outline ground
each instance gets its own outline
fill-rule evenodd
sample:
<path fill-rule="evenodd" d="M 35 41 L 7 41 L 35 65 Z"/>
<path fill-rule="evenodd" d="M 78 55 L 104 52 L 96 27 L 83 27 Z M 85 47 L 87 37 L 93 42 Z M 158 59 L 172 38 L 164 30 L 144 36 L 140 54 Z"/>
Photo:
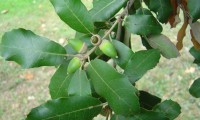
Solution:
<path fill-rule="evenodd" d="M 22 69 L 20 66 L 13 62 L 6 62 L 0 56 L 0 120 L 20 120 L 25 118 L 27 113 L 29 113 L 31 109 L 41 104 L 50 99 L 48 88 L 49 81 L 54 72 L 55 72 L 56 68 L 52 67 L 47 67 L 37 68 L 26 70 Z M 199 68 L 196 65 L 192 64 L 193 60 L 192 56 L 188 52 L 191 46 L 189 34 L 184 40 L 184 44 L 185 46 L 181 52 L 181 56 L 178 58 L 169 60 L 162 57 L 160 62 L 158 66 L 152 70 L 147 73 L 137 84 L 139 88 L 147 91 L 160 97 L 164 100 L 165 99 L 171 99 L 181 104 L 182 110 L 182 114 L 176 120 L 198 120 L 200 117 L 200 104 L 199 99 L 195 99 L 188 93 L 188 89 L 192 82 L 200 76 Z M 62 44 L 65 44 L 65 40 L 73 37 L 75 32 L 62 22 L 56 14 L 52 6 L 48 0 L 22 0 L 0 0 L 0 22 L 0 39 L 6 31 L 17 28 L 23 28 L 31 30 L 40 35 L 56 41 Z M 173 42 L 176 42 L 176 34 L 181 25 L 180 23 L 176 29 L 170 29 L 169 25 L 164 25 L 164 34 L 168 36 Z M 133 36 L 133 50 L 136 51 L 143 49 L 140 41 L 137 36 Z M 92 0 L 83 0 L 89 9 L 92 5 L 88 3 Z"/>

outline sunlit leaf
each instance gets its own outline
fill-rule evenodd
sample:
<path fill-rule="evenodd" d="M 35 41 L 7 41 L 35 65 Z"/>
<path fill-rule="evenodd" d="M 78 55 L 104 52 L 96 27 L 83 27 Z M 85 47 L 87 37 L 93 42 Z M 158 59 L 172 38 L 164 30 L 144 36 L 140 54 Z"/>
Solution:
<path fill-rule="evenodd" d="M 189 90 L 190 94 L 195 97 L 198 98 L 200 98 L 200 78 L 196 80 L 195 80 L 191 86 Z"/>
<path fill-rule="evenodd" d="M 96 59 L 92 61 L 91 61 L 89 66 L 87 70 L 89 76 L 94 86 L 95 91 L 101 96 L 105 98 L 112 109 L 116 114 L 129 115 L 139 112 L 140 108 L 139 104 L 139 100 L 137 96 L 136 95 L 136 90 L 131 84 L 125 76 L 119 73 L 107 63 L 101 60 Z"/>
<path fill-rule="evenodd" d="M 127 65 L 124 70 L 124 74 L 128 77 L 131 82 L 131 83 L 135 83 L 138 80 L 149 70 L 153 68 L 158 64 L 160 57 L 160 53 L 159 51 L 155 49 L 150 49 L 152 50 L 145 50 L 134 53 L 132 57 L 129 61 Z"/>
<path fill-rule="evenodd" d="M 179 104 L 178 103 L 171 100 L 166 100 L 161 103 L 157 105 L 152 109 L 157 112 L 161 112 L 165 114 L 165 116 L 171 120 L 173 120 L 178 117 L 181 112 L 181 108 Z"/>
<path fill-rule="evenodd" d="M 57 43 L 48 39 L 37 35 L 32 32 L 33 31 L 22 29 L 15 29 L 13 30 L 5 33 L 2 38 L 2 41 L 0 45 L 0 49 L 1 55 L 2 57 L 9 61 L 14 61 L 19 64 L 24 68 L 30 68 L 44 66 L 55 66 L 60 65 L 63 61 L 65 57 L 66 52 L 64 48 L 65 47 L 63 47 Z"/>
<path fill-rule="evenodd" d="M 90 82 L 88 79 L 84 70 L 80 70 L 78 69 L 73 75 L 71 79 L 71 81 L 69 85 L 68 92 L 69 95 L 84 96 L 91 95 L 91 91 Z"/>
<path fill-rule="evenodd" d="M 100 113 L 102 107 L 101 103 L 98 99 L 90 97 L 82 96 L 73 96 L 75 97 L 63 98 L 62 98 L 51 100 L 44 104 L 31 110 L 26 119 L 27 120 L 91 120 Z"/>
<path fill-rule="evenodd" d="M 94 29 L 94 27 L 92 19 L 87 9 L 81 1 L 82 0 L 50 0 L 55 9 L 55 10 L 60 18 L 62 20 L 67 24 L 73 29 L 79 32 L 86 33 L 92 33 Z"/>

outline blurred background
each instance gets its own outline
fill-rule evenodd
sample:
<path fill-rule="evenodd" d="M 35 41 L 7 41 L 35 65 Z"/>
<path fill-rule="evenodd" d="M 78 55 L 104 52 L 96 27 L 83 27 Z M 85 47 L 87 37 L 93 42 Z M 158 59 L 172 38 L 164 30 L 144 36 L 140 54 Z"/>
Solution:
<path fill-rule="evenodd" d="M 188 29 L 187 34 L 184 40 L 184 47 L 181 51 L 181 55 L 179 58 L 173 59 L 168 60 L 162 57 L 157 67 L 150 71 L 137 83 L 137 87 L 141 90 L 145 90 L 151 93 L 160 97 L 164 100 L 167 99 L 171 99 L 178 102 L 182 106 L 182 111 L 181 115 L 176 120 L 200 120 L 200 100 L 194 98 L 189 94 L 188 89 L 192 82 L 200 76 L 200 69 L 196 65 L 192 64 L 193 60 L 192 56 L 188 52 L 192 45 L 190 40 L 189 31 Z M 48 89 L 48 85 L 51 77 L 56 69 L 53 67 L 45 67 L 30 69 L 26 70 L 21 68 L 20 66 L 13 62 L 6 62 L 0 56 L 0 120 L 20 120 L 24 119 L 31 109 L 41 104 L 50 99 Z M 65 40 L 74 37 L 75 32 L 62 22 L 56 14 L 52 6 L 48 0 L 0 0 L 0 38 L 7 31 L 17 28 L 23 28 L 31 30 L 39 35 L 44 36 L 61 44 L 65 44 Z M 176 35 L 182 24 L 181 22 L 175 29 L 170 29 L 170 25 L 163 25 L 164 29 L 163 33 L 169 37 L 176 44 Z M 138 36 L 133 36 L 133 50 L 136 51 L 144 49 Z M 82 0 L 89 10 L 92 7 L 91 0 Z"/>

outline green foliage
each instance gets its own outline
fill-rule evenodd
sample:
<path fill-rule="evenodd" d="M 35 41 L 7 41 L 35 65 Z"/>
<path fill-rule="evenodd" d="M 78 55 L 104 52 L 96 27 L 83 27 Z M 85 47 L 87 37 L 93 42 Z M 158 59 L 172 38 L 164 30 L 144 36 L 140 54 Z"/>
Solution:
<path fill-rule="evenodd" d="M 67 24 L 72 28 L 77 31 L 79 32 L 86 33 L 92 33 L 94 29 L 93 23 L 90 15 L 83 3 L 79 0 L 50 0 L 55 9 L 55 10 L 60 18 Z"/>
<path fill-rule="evenodd" d="M 130 32 L 134 34 L 143 35 L 158 34 L 162 32 L 162 28 L 160 24 L 158 22 L 154 17 L 153 15 L 131 15 L 127 17 L 125 22 L 125 26 Z"/>
<path fill-rule="evenodd" d="M 200 65 L 200 50 L 197 50 L 193 47 L 192 47 L 189 52 L 190 52 L 190 53 L 194 58 L 195 59 L 194 62 L 195 64 Z"/>
<path fill-rule="evenodd" d="M 116 70 L 106 63 L 100 60 L 96 59 L 97 60 L 91 61 L 90 66 L 89 66 L 87 71 L 90 78 L 94 86 L 95 91 L 101 96 L 105 98 L 108 102 L 111 107 L 115 113 L 124 115 L 128 115 L 133 114 L 139 112 L 139 101 L 137 96 L 136 95 L 137 90 L 134 88 L 125 76 L 117 72 Z"/>
<path fill-rule="evenodd" d="M 127 3 L 128 0 L 94 0 L 93 2 L 93 6 L 94 6 L 90 11 L 90 13 L 92 17 L 93 21 L 98 22 L 104 22 L 108 20 L 114 16 L 122 7 L 123 6 Z"/>
<path fill-rule="evenodd" d="M 128 77 L 131 82 L 131 83 L 135 83 L 138 80 L 149 70 L 155 67 L 159 61 L 160 57 L 160 53 L 159 51 L 155 49 L 151 49 L 151 50 L 140 51 L 133 54 L 132 56 L 127 63 L 127 64 L 124 70 L 124 74 Z"/>
<path fill-rule="evenodd" d="M 188 6 L 189 12 L 191 16 L 193 19 L 193 21 L 197 21 L 200 17 L 200 4 L 199 6 L 200 2 L 199 0 L 189 0 L 188 2 Z"/>
<path fill-rule="evenodd" d="M 139 101 L 140 99 L 139 103 L 140 101 L 140 106 L 145 109 L 150 110 L 152 110 L 154 106 L 161 102 L 161 98 L 160 98 L 149 93 L 145 91 L 139 91 Z"/>
<path fill-rule="evenodd" d="M 168 59 L 179 57 L 179 52 L 175 45 L 171 42 L 169 38 L 161 33 L 163 29 L 160 23 L 170 23 L 178 22 L 174 19 L 178 15 L 177 11 L 178 7 L 176 1 L 164 0 L 144 0 L 148 8 L 143 8 L 143 3 L 139 0 L 93 0 L 93 8 L 89 10 L 85 7 L 81 0 L 50 0 L 56 11 L 60 19 L 76 31 L 76 36 L 67 42 L 70 42 L 64 47 L 55 42 L 39 36 L 28 30 L 22 29 L 16 29 L 4 34 L 0 46 L 1 56 L 8 61 L 14 61 L 25 68 L 30 68 L 44 66 L 58 66 L 58 69 L 52 77 L 49 86 L 50 95 L 52 99 L 38 107 L 31 110 L 27 117 L 27 120 L 55 119 L 82 120 L 91 120 L 106 108 L 105 115 L 113 120 L 172 120 L 178 117 L 181 112 L 181 108 L 179 104 L 171 100 L 166 100 L 162 102 L 161 98 L 151 94 L 146 91 L 137 89 L 137 81 L 146 73 L 155 67 L 159 62 L 161 54 Z M 191 16 L 184 17 L 187 25 L 191 20 L 196 21 L 199 17 L 199 5 L 197 1 L 192 0 L 188 2 L 188 7 L 182 0 L 179 4 L 186 9 L 182 10 L 186 16 L 189 11 Z M 196 44 L 194 44 L 195 48 L 191 48 L 190 52 L 195 58 L 196 63 L 200 63 L 200 52 L 196 48 L 200 48 L 198 32 L 199 30 L 197 23 L 191 23 L 191 32 L 195 37 Z M 140 35 L 142 41 L 147 50 L 133 52 L 131 48 L 131 34 L 129 33 Z M 199 98 L 199 79 L 197 79 L 188 91 L 195 97 Z M 151 12 L 157 13 L 155 18 Z M 109 115 L 114 111 L 114 115 Z M 92 40 L 95 36 L 95 42 Z"/>
<path fill-rule="evenodd" d="M 172 13 L 173 10 L 172 7 L 170 0 L 144 0 L 146 4 L 149 8 L 150 10 L 156 13 L 158 19 L 161 23 L 165 23 L 167 22 L 169 17 Z"/>
<path fill-rule="evenodd" d="M 179 52 L 175 45 L 173 44 L 167 36 L 161 34 L 159 35 L 153 35 L 148 38 L 147 39 L 148 42 L 151 47 L 155 49 L 159 49 L 163 56 L 169 59 L 171 58 L 175 58 L 179 56 Z"/>
<path fill-rule="evenodd" d="M 110 119 L 113 120 L 169 120 L 162 112 L 158 112 L 150 111 L 143 109 L 142 109 L 140 113 L 133 116 L 127 117 L 126 117 L 119 115 L 115 115 Z"/>
<path fill-rule="evenodd" d="M 198 98 L 200 97 L 200 91 L 199 93 L 200 85 L 200 78 L 198 78 L 198 79 L 194 81 L 189 90 L 190 94 L 195 97 Z"/>
<path fill-rule="evenodd" d="M 42 37 L 39 36 L 35 34 L 31 31 L 23 29 L 16 29 L 9 32 L 6 32 L 2 38 L 2 41 L 0 46 L 1 56 L 5 58 L 6 60 L 10 61 L 14 61 L 21 65 L 24 68 L 30 68 L 44 66 L 55 66 L 59 65 L 63 62 L 66 52 L 64 48 L 65 47 L 63 47 L 57 43 L 49 40 L 49 39 Z"/>
<path fill-rule="evenodd" d="M 90 82 L 87 77 L 86 74 L 87 73 L 83 70 L 77 70 L 73 75 L 71 79 L 71 81 L 69 85 L 68 92 L 69 96 L 84 96 L 91 95 L 91 91 Z"/>
<path fill-rule="evenodd" d="M 51 119 L 53 120 L 60 119 L 76 120 L 75 119 L 81 120 L 86 120 L 91 119 L 97 115 L 101 110 L 101 103 L 98 99 L 90 97 L 82 96 L 73 96 L 75 97 L 64 98 L 60 98 L 48 101 L 48 102 L 36 108 L 35 108 L 28 114 L 27 119 L 28 120 L 38 120 L 47 119 L 45 120 Z"/>
<path fill-rule="evenodd" d="M 116 63 L 122 68 L 124 69 L 127 65 L 127 64 L 131 58 L 133 54 L 134 54 L 132 50 L 122 43 L 116 40 L 113 40 L 113 43 L 117 51 L 118 58 L 115 58 Z"/>
<path fill-rule="evenodd" d="M 181 112 L 181 108 L 179 104 L 171 100 L 166 100 L 161 103 L 157 105 L 153 108 L 154 110 L 155 111 L 164 113 L 166 117 L 170 119 L 170 120 L 174 120 L 177 116 L 178 118 L 178 116 Z"/>
<path fill-rule="evenodd" d="M 57 70 L 53 76 L 52 75 L 51 81 L 49 87 L 51 98 L 54 99 L 62 97 L 67 97 L 68 95 L 67 91 L 66 89 L 68 88 L 72 75 L 68 75 L 66 71 L 67 67 L 68 67 L 68 63 L 63 63 Z"/>

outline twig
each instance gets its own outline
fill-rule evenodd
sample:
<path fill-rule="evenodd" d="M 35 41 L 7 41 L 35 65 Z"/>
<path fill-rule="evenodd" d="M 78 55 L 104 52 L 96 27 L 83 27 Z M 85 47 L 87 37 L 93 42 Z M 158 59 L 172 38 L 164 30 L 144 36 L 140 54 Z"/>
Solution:
<path fill-rule="evenodd" d="M 118 40 L 120 40 L 122 31 L 122 20 L 120 18 L 120 23 L 119 21 L 118 26 L 116 38 Z"/>
<path fill-rule="evenodd" d="M 125 9 L 124 10 L 119 16 L 115 22 L 112 26 L 106 33 L 102 38 L 101 40 L 105 39 L 112 31 L 115 27 L 121 20 L 121 18 L 122 18 L 127 14 L 128 10 L 133 4 L 135 0 L 129 0 L 129 1 Z M 91 54 L 96 50 L 97 46 L 94 46 L 93 48 L 84 55 L 84 59 L 87 59 L 89 56 Z"/>

